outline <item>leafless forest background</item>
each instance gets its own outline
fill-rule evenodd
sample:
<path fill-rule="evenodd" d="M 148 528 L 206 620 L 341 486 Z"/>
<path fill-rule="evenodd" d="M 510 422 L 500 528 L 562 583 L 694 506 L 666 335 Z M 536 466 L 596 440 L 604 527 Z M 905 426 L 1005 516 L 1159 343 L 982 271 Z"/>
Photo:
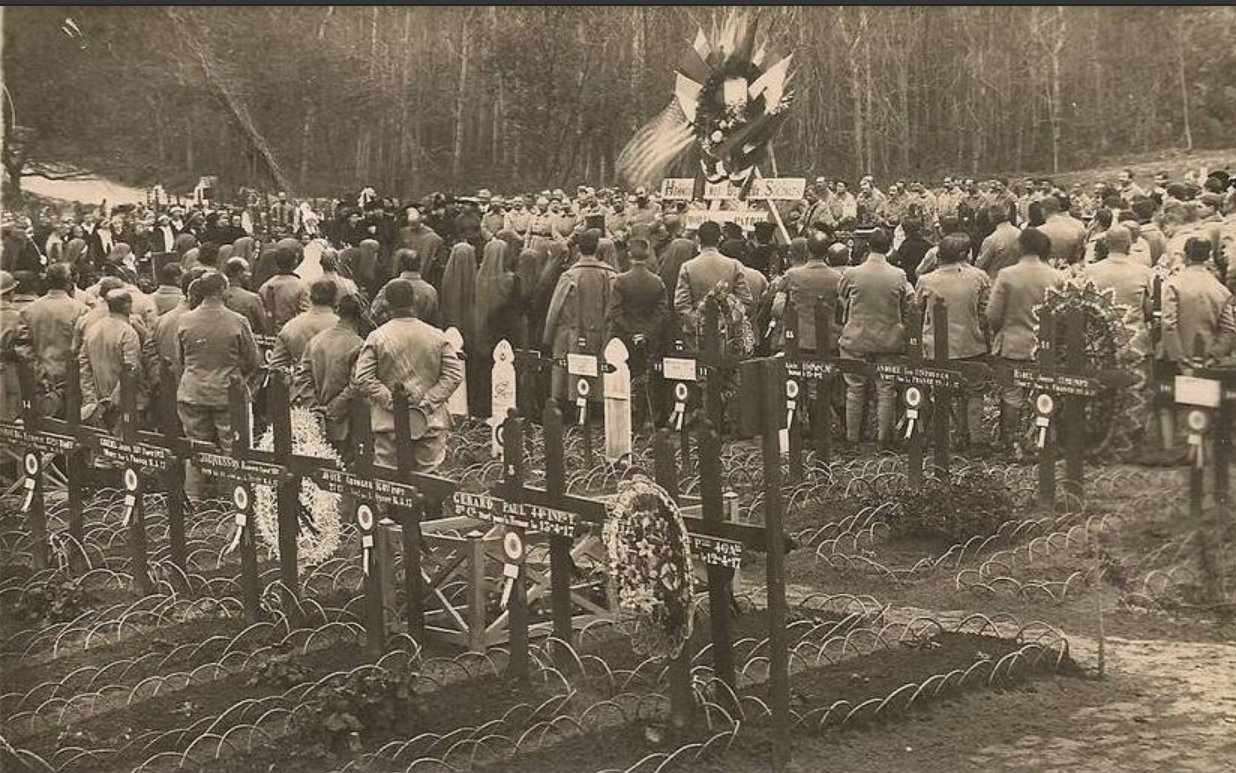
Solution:
<path fill-rule="evenodd" d="M 236 184 L 280 185 L 300 194 L 325 195 L 366 184 L 401 195 L 486 186 L 500 190 L 615 181 L 613 161 L 634 130 L 669 101 L 674 67 L 698 27 L 723 11 L 677 7 L 385 8 L 381 7 L 188 8 L 26 7 L 5 9 L 5 168 L 10 178 L 76 164 L 134 183 L 173 183 L 215 173 Z M 1236 135 L 1236 14 L 1233 8 L 1035 7 L 783 7 L 763 10 L 762 19 L 774 44 L 795 51 L 797 104 L 774 148 L 780 173 L 899 176 L 1069 168 L 1109 156 L 1161 149 L 1230 146 Z"/>

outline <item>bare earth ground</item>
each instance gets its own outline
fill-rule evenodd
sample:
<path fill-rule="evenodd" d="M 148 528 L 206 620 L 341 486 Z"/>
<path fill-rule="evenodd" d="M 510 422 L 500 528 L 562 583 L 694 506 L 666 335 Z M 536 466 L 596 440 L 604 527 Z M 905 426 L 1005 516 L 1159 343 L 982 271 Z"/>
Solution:
<path fill-rule="evenodd" d="M 1036 682 L 1024 689 L 1006 692 L 978 692 L 873 731 L 845 732 L 821 739 L 798 738 L 790 771 L 841 771 L 857 773 L 917 773 L 921 771 L 1013 771 L 1020 773 L 1131 773 L 1143 771 L 1191 771 L 1218 773 L 1236 770 L 1236 648 L 1230 644 L 1144 639 L 1107 638 L 1107 675 L 1101 680 L 1065 677 Z M 699 769 L 742 772 L 768 769 L 765 759 L 729 759 L 722 764 Z M 1093 664 L 1094 642 L 1067 632 L 1079 661 Z"/>

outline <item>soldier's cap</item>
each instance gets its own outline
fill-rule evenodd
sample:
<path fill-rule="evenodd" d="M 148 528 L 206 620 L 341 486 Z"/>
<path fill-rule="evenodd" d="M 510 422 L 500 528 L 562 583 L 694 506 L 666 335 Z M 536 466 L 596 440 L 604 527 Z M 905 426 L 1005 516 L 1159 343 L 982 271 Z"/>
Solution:
<path fill-rule="evenodd" d="M 0 270 L 0 296 L 6 295 L 16 288 L 17 282 L 12 273 L 4 270 Z"/>
<path fill-rule="evenodd" d="M 128 289 L 123 287 L 110 290 L 105 294 L 105 299 L 110 307 L 123 302 L 128 302 L 132 300 L 132 295 Z"/>

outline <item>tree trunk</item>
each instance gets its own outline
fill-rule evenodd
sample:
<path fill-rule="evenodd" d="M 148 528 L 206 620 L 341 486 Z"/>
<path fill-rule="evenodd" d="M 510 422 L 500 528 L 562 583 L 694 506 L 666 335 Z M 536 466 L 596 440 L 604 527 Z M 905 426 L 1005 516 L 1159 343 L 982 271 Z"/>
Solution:
<path fill-rule="evenodd" d="M 464 123 L 463 116 L 469 67 L 470 50 L 468 25 L 471 17 L 471 9 L 464 16 L 460 39 L 460 64 L 455 98 L 454 117 L 454 138 L 451 170 L 453 183 L 458 184 L 460 176 L 464 147 Z"/>
<path fill-rule="evenodd" d="M 1062 109 L 1061 86 L 1061 68 L 1060 57 L 1066 37 L 1067 23 L 1067 17 L 1063 6 L 1056 6 L 1056 24 L 1055 28 L 1056 36 L 1051 51 L 1051 71 L 1050 116 L 1052 139 L 1052 173 L 1058 173 L 1060 166 L 1061 114 Z"/>
<path fill-rule="evenodd" d="M 1191 125 L 1189 91 L 1189 86 L 1186 75 L 1186 47 L 1187 43 L 1183 16 L 1177 15 L 1178 20 L 1176 32 L 1176 45 L 1178 86 L 1181 93 L 1183 126 L 1185 147 L 1186 151 L 1192 151 L 1194 146 Z"/>
<path fill-rule="evenodd" d="M 186 142 L 185 149 L 185 168 L 191 175 L 195 173 L 196 169 L 195 146 L 195 128 L 194 111 L 190 110 L 188 114 L 185 132 Z"/>

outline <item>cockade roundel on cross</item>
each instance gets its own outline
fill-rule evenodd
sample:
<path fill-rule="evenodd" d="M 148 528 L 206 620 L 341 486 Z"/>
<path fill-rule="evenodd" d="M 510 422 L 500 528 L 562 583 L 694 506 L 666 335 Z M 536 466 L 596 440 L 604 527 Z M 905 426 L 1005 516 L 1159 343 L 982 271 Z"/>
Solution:
<path fill-rule="evenodd" d="M 767 154 L 769 143 L 785 119 L 794 94 L 788 90 L 792 55 L 775 56 L 764 39 L 758 41 L 758 16 L 746 11 L 731 10 L 724 24 L 707 32 L 701 27 L 677 69 L 673 100 L 660 114 L 641 128 L 622 150 L 616 166 L 630 184 L 654 186 L 693 143 L 700 149 L 702 174 L 712 184 L 726 180 L 744 186 Z"/>

